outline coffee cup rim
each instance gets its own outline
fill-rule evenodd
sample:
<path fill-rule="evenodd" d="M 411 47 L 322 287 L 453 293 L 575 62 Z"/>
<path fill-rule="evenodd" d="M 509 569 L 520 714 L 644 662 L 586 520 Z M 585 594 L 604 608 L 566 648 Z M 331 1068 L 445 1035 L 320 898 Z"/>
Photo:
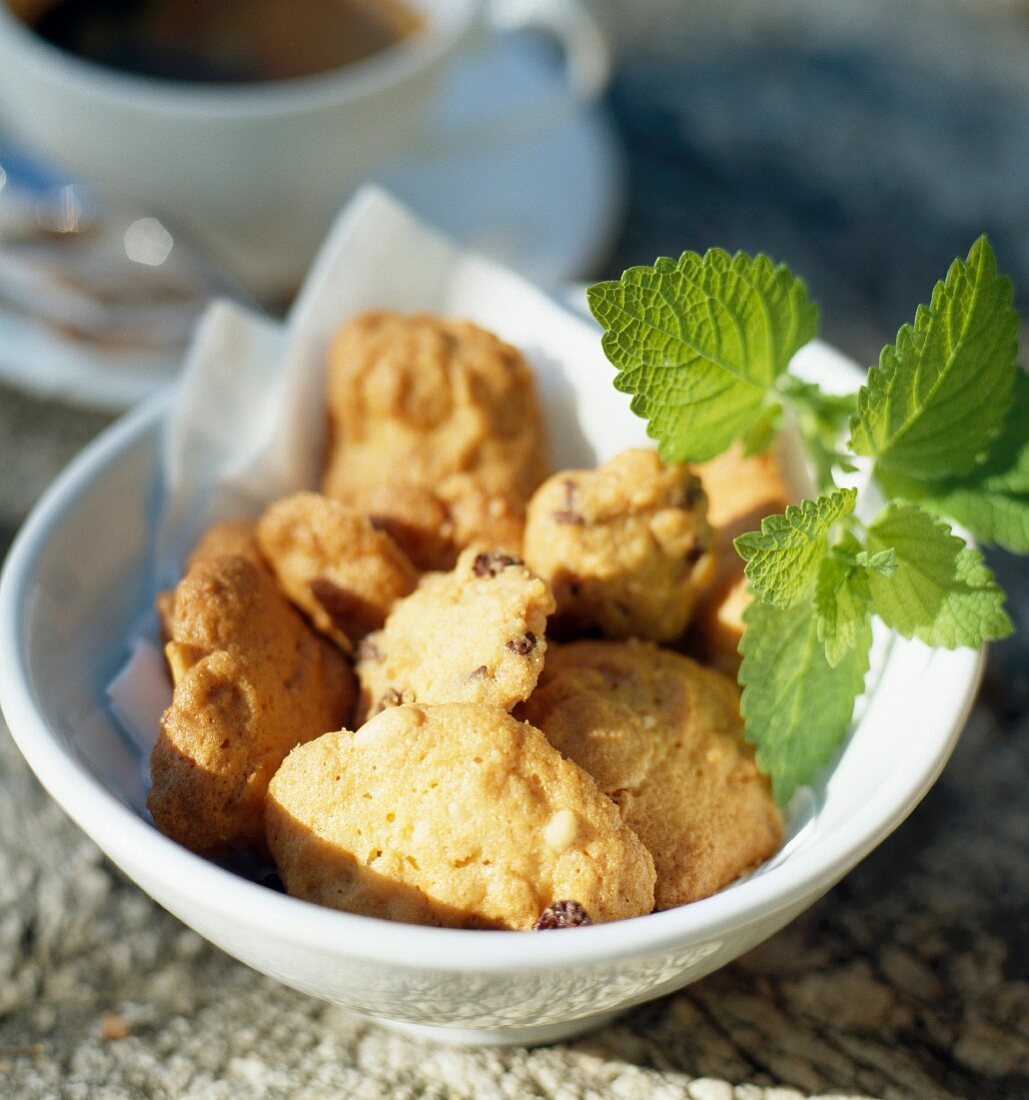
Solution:
<path fill-rule="evenodd" d="M 371 56 L 322 73 L 265 82 L 215 84 L 145 76 L 125 72 L 79 57 L 47 42 L 0 0 L 0 47 L 5 37 L 23 53 L 25 61 L 60 78 L 81 94 L 171 114 L 199 114 L 262 117 L 354 101 L 403 81 L 444 56 L 469 32 L 483 8 L 484 0 L 449 0 L 442 6 L 431 0 L 407 0 L 426 17 L 425 25 L 413 34 Z"/>

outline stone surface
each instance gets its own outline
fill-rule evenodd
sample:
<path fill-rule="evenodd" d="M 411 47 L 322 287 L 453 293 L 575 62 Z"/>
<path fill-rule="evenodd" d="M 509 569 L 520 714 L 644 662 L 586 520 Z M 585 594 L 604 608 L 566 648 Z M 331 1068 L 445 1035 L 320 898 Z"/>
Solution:
<path fill-rule="evenodd" d="M 0 728 L 0 1095 L 15 1097 L 377 1097 L 716 1100 L 803 1100 L 810 1097 L 1029 1098 L 1029 717 L 1029 566 L 999 553 L 990 557 L 1013 601 L 1021 635 L 993 648 L 981 698 L 950 765 L 924 802 L 894 835 L 816 906 L 755 952 L 683 992 L 634 1011 L 601 1033 L 542 1051 L 465 1051 L 437 1048 L 387 1032 L 275 984 L 230 960 L 155 906 L 109 864 L 43 793 Z M 995 3 L 866 0 L 861 5 L 798 0 L 685 5 L 679 0 L 602 1 L 623 50 L 612 104 L 630 150 L 631 194 L 625 230 L 609 270 L 683 248 L 715 244 L 765 249 L 805 273 L 824 308 L 824 332 L 851 353 L 869 362 L 956 255 L 985 227 L 1029 312 L 1029 14 L 1024 0 Z M 34 401 L 0 387 L 0 552 L 43 485 L 106 421 L 101 417 Z"/>

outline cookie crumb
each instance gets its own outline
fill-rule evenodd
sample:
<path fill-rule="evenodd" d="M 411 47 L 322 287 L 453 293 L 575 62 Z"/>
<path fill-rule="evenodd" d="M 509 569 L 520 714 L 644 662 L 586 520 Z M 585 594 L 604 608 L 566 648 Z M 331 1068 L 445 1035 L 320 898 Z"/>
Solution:
<path fill-rule="evenodd" d="M 538 931 L 559 929 L 589 925 L 592 921 L 583 906 L 575 900 L 561 900 L 553 903 L 544 910 L 533 928 Z"/>

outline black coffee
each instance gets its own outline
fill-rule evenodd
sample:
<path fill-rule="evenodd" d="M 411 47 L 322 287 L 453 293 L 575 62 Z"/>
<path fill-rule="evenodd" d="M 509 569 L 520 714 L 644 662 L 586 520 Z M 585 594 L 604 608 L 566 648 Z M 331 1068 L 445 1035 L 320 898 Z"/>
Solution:
<path fill-rule="evenodd" d="M 416 32 L 422 24 L 419 15 L 401 0 L 58 0 L 26 19 L 39 35 L 57 47 L 97 63 L 129 73 L 174 80 L 219 83 L 244 83 L 284 80 L 333 70 L 380 52 Z"/>

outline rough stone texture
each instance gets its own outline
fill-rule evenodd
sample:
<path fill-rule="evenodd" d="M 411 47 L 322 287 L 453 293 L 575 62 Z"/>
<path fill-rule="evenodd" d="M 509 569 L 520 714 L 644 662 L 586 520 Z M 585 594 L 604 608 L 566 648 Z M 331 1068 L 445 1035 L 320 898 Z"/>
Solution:
<path fill-rule="evenodd" d="M 111 867 L 41 791 L 0 729 L 0 1095 L 7 1097 L 377 1097 L 713 1100 L 801 1100 L 813 1096 L 904 1098 L 1029 1098 L 1029 717 L 1029 566 L 1000 554 L 990 557 L 1013 601 L 1021 637 L 993 647 L 982 697 L 945 775 L 905 825 L 830 894 L 774 939 L 723 971 L 586 1039 L 544 1050 L 457 1051 L 400 1038 L 261 978 L 215 950 L 160 910 Z M 631 149 L 632 191 L 626 229 L 610 270 L 688 246 L 762 247 L 804 271 L 825 308 L 825 333 L 869 362 L 957 252 L 986 227 L 1029 310 L 1029 9 L 1024 1 L 866 0 L 861 4 L 804 0 L 687 5 L 678 0 L 602 1 L 624 47 L 612 103 Z M 0 390 L 0 552 L 41 487 L 105 421 Z"/>

